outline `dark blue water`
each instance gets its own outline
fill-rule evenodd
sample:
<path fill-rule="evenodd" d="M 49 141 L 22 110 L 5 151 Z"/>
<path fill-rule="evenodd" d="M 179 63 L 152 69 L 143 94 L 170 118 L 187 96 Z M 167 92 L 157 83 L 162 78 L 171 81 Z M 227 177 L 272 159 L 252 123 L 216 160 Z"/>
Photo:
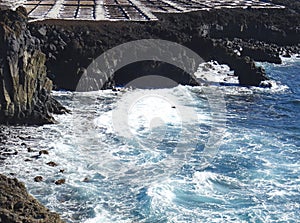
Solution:
<path fill-rule="evenodd" d="M 126 90 L 115 93 L 110 91 L 83 93 L 58 92 L 56 97 L 73 110 L 72 114 L 57 117 L 59 124 L 33 128 L 18 127 L 11 131 L 30 132 L 33 137 L 24 141 L 36 151 L 46 148 L 50 154 L 29 162 L 23 161 L 33 155 L 24 150 L 19 149 L 19 155 L 7 159 L 5 168 L 0 166 L 1 172 L 8 173 L 14 172 L 19 178 L 25 181 L 30 192 L 51 209 L 59 212 L 69 222 L 237 222 L 299 222 L 300 204 L 300 89 L 300 60 L 285 61 L 282 65 L 262 64 L 270 77 L 274 80 L 272 89 L 248 88 L 235 86 L 189 87 L 178 86 L 172 89 L 150 90 Z M 33 178 L 38 175 L 44 176 L 44 181 L 40 183 L 33 182 Z M 62 178 L 66 179 L 66 184 L 58 186 L 52 182 Z M 54 161 L 60 165 L 52 168 L 45 164 L 50 161 Z"/>

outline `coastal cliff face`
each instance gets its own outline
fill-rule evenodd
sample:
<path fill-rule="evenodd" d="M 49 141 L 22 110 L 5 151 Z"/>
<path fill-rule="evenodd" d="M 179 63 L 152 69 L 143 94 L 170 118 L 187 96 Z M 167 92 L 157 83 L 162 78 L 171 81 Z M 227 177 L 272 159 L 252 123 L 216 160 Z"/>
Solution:
<path fill-rule="evenodd" d="M 0 174 L 0 222 L 7 223 L 15 223 L 19 222 L 28 223 L 63 223 L 58 214 L 51 212 L 42 205 L 34 198 L 30 195 L 28 193 L 23 183 L 19 182 L 17 179 L 11 179 L 4 176 Z"/>
<path fill-rule="evenodd" d="M 27 13 L 24 8 L 20 7 L 16 11 L 8 10 L 2 10 L 0 13 L 0 123 L 17 124 L 36 124 L 55 123 L 51 113 L 61 113 L 65 110 L 56 100 L 51 97 L 50 92 L 52 89 L 52 81 L 47 76 L 46 68 L 45 64 L 46 60 L 46 55 L 41 52 L 39 40 L 31 35 L 27 27 Z"/>
<path fill-rule="evenodd" d="M 42 46 L 42 50 L 47 56 L 48 76 L 53 80 L 56 87 L 71 90 L 75 89 L 78 81 L 87 66 L 97 57 L 111 48 L 130 41 L 142 39 L 161 39 L 171 41 L 186 46 L 195 52 L 205 60 L 215 60 L 221 63 L 228 64 L 239 78 L 240 84 L 259 86 L 261 81 L 268 80 L 263 69 L 256 66 L 254 61 L 265 61 L 275 63 L 281 63 L 280 54 L 288 56 L 292 53 L 299 53 L 299 45 L 300 33 L 297 25 L 300 21 L 299 14 L 291 9 L 222 9 L 207 11 L 201 11 L 182 14 L 173 14 L 157 13 L 158 21 L 146 22 L 99 22 L 95 23 L 83 21 L 43 21 L 30 24 L 31 33 L 40 39 Z M 119 80 L 134 77 L 142 70 L 145 74 L 159 72 L 167 69 L 164 64 L 157 66 L 157 62 L 151 63 L 138 63 L 133 66 L 129 66 L 116 72 L 115 79 Z M 155 70 L 150 71 L 153 66 Z M 110 83 L 104 86 L 111 86 Z M 176 75 L 181 75 L 180 71 Z"/>

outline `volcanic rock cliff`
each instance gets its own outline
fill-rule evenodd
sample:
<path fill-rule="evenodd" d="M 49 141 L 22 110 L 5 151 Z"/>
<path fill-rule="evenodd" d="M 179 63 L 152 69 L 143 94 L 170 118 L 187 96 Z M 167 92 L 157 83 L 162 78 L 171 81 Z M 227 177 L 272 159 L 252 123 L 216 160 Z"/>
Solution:
<path fill-rule="evenodd" d="M 0 15 L 0 123 L 17 124 L 36 124 L 55 123 L 51 113 L 63 113 L 65 110 L 55 99 L 51 97 L 50 92 L 52 89 L 52 81 L 47 77 L 46 66 L 45 67 L 46 55 L 40 51 L 40 43 L 38 39 L 32 36 L 27 28 L 27 13 L 24 8 L 20 7 L 16 11 L 8 10 L 1 10 Z"/>
<path fill-rule="evenodd" d="M 300 35 L 299 28 L 300 18 L 299 13 L 289 7 L 285 9 L 216 9 L 208 11 L 201 11 L 179 14 L 155 13 L 159 21 L 143 22 L 105 21 L 99 22 L 77 21 L 60 21 L 52 20 L 30 23 L 29 27 L 33 35 L 39 38 L 42 43 L 42 51 L 46 53 L 47 59 L 48 76 L 53 80 L 57 88 L 75 90 L 79 79 L 91 62 L 101 54 L 114 47 L 127 42 L 142 39 L 163 39 L 181 44 L 191 49 L 205 60 L 215 60 L 221 63 L 228 64 L 239 78 L 240 84 L 259 86 L 261 82 L 268 79 L 263 69 L 255 65 L 254 61 L 265 61 L 275 63 L 281 63 L 280 54 L 288 56 L 293 53 L 299 53 Z M 155 62 L 142 62 L 127 66 L 117 71 L 110 83 L 103 85 L 106 87 L 112 85 L 122 79 L 121 84 L 142 73 L 146 75 L 155 73 L 159 75 L 169 68 L 167 64 Z M 170 73 L 180 76 L 182 71 L 174 69 Z"/>

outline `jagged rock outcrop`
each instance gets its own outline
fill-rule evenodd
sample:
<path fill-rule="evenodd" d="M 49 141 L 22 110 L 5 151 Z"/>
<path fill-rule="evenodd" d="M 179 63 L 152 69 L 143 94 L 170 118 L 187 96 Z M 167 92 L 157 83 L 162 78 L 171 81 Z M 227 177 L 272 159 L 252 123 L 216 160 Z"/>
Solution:
<path fill-rule="evenodd" d="M 58 214 L 51 212 L 41 204 L 34 198 L 28 193 L 23 183 L 20 182 L 16 179 L 11 179 L 4 176 L 0 174 L 0 222 L 7 223 L 63 223 Z"/>
<path fill-rule="evenodd" d="M 90 23 L 82 21 L 43 21 L 30 24 L 30 29 L 33 35 L 38 37 L 42 43 L 42 51 L 46 53 L 47 59 L 48 76 L 52 79 L 57 87 L 75 91 L 78 82 L 85 68 L 97 57 L 111 48 L 130 41 L 144 39 L 162 39 L 178 43 L 188 47 L 206 60 L 216 60 L 220 63 L 228 64 L 239 78 L 241 84 L 259 86 L 261 82 L 268 79 L 264 71 L 255 65 L 254 61 L 265 61 L 278 63 L 282 62 L 278 54 L 288 55 L 299 52 L 300 46 L 299 42 L 300 32 L 298 25 L 300 21 L 300 14 L 289 8 L 285 9 L 220 9 L 179 14 L 155 13 L 159 20 L 147 23 L 106 21 L 104 22 Z M 157 66 L 157 61 L 152 63 L 138 63 L 133 66 L 129 66 L 117 71 L 116 82 L 121 81 L 125 82 L 143 73 L 149 74 L 166 70 L 166 66 Z M 174 75 L 182 75 L 181 71 L 174 70 Z M 155 70 L 151 70 L 154 66 Z"/>
<path fill-rule="evenodd" d="M 19 7 L 16 11 L 8 10 L 1 10 L 0 13 L 0 123 L 19 124 L 37 124 L 54 123 L 55 121 L 50 113 L 62 113 L 66 111 L 55 99 L 51 97 L 50 92 L 52 89 L 52 81 L 47 77 L 46 66 L 45 67 L 46 58 L 45 54 L 40 51 L 40 42 L 37 38 L 33 37 L 27 27 L 27 13 L 24 7 Z"/>

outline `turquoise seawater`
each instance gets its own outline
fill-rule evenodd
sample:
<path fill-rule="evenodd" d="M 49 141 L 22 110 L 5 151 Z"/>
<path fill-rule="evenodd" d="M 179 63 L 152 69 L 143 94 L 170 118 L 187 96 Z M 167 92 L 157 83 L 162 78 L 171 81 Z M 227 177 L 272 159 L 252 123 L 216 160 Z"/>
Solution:
<path fill-rule="evenodd" d="M 274 80 L 272 89 L 238 87 L 236 86 L 185 87 L 179 86 L 171 89 L 109 91 L 87 93 L 55 92 L 56 97 L 72 110 L 72 114 L 57 116 L 59 124 L 40 127 L 10 127 L 10 131 L 26 136 L 22 139 L 26 146 L 12 144 L 18 155 L 7 158 L 0 167 L 0 172 L 11 173 L 25 182 L 30 192 L 52 210 L 59 212 L 67 222 L 300 222 L 300 59 L 288 59 L 281 65 L 263 63 L 269 77 Z M 33 158 L 42 148 L 49 151 L 49 155 Z M 37 183 L 32 179 L 36 176 L 43 176 L 44 182 Z M 66 184 L 56 185 L 53 182 L 58 179 L 66 179 Z M 52 161 L 59 165 L 53 168 L 45 163 Z M 215 108 L 210 99 L 219 97 Z M 35 152 L 29 153 L 26 147 L 31 147 Z M 213 113 L 221 114 L 216 118 Z"/>

